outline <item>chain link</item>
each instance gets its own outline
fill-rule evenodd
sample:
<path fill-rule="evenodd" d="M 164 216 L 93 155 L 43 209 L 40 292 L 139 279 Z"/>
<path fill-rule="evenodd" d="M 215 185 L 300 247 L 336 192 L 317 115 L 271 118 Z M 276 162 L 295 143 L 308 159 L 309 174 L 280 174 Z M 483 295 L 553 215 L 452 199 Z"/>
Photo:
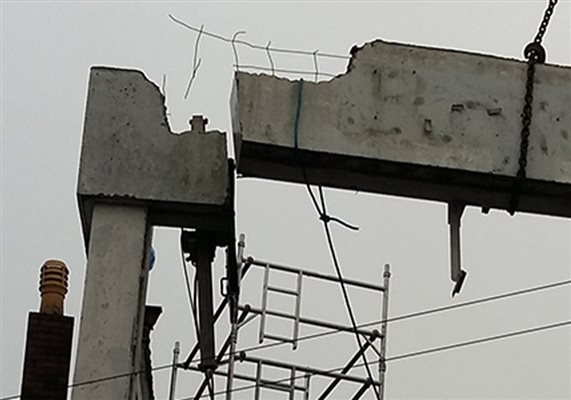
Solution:
<path fill-rule="evenodd" d="M 545 50 L 541 44 L 558 0 L 550 0 L 545 12 L 537 33 L 533 41 L 527 45 L 524 50 L 524 55 L 527 60 L 527 70 L 525 87 L 524 104 L 521 116 L 522 122 L 519 163 L 519 168 L 516 175 L 517 178 L 512 195 L 508 211 L 512 215 L 514 214 L 518 205 L 519 195 L 521 184 L 527 175 L 526 169 L 527 165 L 531 120 L 532 122 L 534 80 L 536 64 L 541 64 L 545 62 L 546 54 Z"/>
<path fill-rule="evenodd" d="M 544 12 L 544 16 L 534 40 L 535 43 L 541 43 L 544 35 L 545 34 L 555 7 L 559 0 L 550 0 L 548 6 Z"/>

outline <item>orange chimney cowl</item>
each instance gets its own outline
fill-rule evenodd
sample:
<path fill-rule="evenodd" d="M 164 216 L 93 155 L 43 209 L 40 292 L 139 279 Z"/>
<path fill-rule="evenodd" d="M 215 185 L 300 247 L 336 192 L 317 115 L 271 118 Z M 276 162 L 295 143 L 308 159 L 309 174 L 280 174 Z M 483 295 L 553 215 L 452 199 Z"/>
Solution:
<path fill-rule="evenodd" d="M 69 271 L 64 262 L 59 260 L 51 259 L 50 260 L 46 260 L 41 268 L 39 289 L 41 293 L 41 298 L 40 313 L 63 315 L 64 309 L 64 299 L 68 289 L 68 279 Z"/>

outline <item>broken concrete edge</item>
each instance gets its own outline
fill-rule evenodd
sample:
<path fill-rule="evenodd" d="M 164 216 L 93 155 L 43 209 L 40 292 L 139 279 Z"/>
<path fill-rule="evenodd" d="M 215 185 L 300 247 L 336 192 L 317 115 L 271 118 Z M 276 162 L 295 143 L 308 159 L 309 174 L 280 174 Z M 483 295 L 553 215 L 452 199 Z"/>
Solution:
<path fill-rule="evenodd" d="M 355 61 L 361 51 L 368 47 L 373 47 L 377 44 L 384 44 L 408 48 L 412 50 L 431 51 L 437 50 L 462 55 L 483 57 L 491 60 L 500 61 L 510 61 L 525 64 L 528 62 L 524 59 L 519 59 L 514 57 L 510 57 L 488 54 L 475 51 L 469 51 L 452 48 L 442 47 L 434 47 L 426 45 L 420 45 L 400 42 L 396 42 L 379 39 L 374 39 L 374 40 L 366 42 L 361 45 L 355 45 L 349 50 L 350 58 L 345 73 L 338 75 L 331 80 L 333 80 L 348 73 L 352 70 L 354 61 Z M 571 68 L 571 66 L 554 63 L 546 63 L 538 65 L 539 68 L 547 67 L 564 68 Z"/>
<path fill-rule="evenodd" d="M 440 47 L 433 47 L 426 45 L 419 45 L 407 43 L 390 41 L 380 39 L 376 39 L 364 43 L 360 45 L 354 44 L 349 51 L 347 65 L 345 71 L 339 73 L 332 77 L 315 82 L 315 81 L 304 80 L 305 83 L 311 85 L 326 85 L 346 76 L 350 73 L 354 67 L 354 63 L 360 52 L 364 50 L 368 47 L 373 47 L 377 44 L 383 44 L 397 46 L 413 50 L 432 51 L 436 50 L 468 56 L 476 56 L 486 58 L 490 60 L 516 62 L 522 64 L 527 64 L 526 60 L 513 57 L 494 55 L 473 51 L 469 51 L 452 48 Z M 277 79 L 289 82 L 299 82 L 301 79 L 294 79 L 284 76 L 272 75 L 265 72 L 246 72 L 237 70 L 235 73 L 235 77 L 241 74 L 256 76 L 271 76 Z M 536 65 L 536 68 L 564 68 L 571 69 L 571 66 L 563 64 L 545 62 L 547 63 Z"/>
<path fill-rule="evenodd" d="M 179 131 L 175 131 L 171 128 L 170 123 L 167 117 L 168 109 L 166 102 L 166 97 L 157 84 L 140 69 L 124 67 L 114 67 L 102 65 L 94 65 L 89 68 L 88 80 L 92 72 L 96 71 L 125 72 L 137 74 L 145 81 L 152 85 L 162 100 L 163 108 L 163 122 L 171 134 L 177 136 L 185 134 L 193 133 L 193 129 Z M 218 134 L 222 136 L 226 136 L 225 132 L 218 130 L 206 130 L 208 131 L 198 132 L 200 134 Z"/>
<path fill-rule="evenodd" d="M 88 249 L 92 210 L 96 203 L 110 203 L 147 208 L 152 225 L 175 227 L 197 228 L 216 231 L 227 238 L 234 224 L 234 197 L 231 188 L 235 173 L 234 162 L 228 158 L 228 140 L 226 133 L 218 130 L 205 130 L 203 124 L 181 132 L 173 132 L 168 121 L 165 97 L 158 85 L 148 78 L 142 70 L 93 65 L 90 69 L 77 189 L 77 197 L 86 250 Z M 187 158 L 196 159 L 199 165 L 189 166 Z M 202 183 L 209 181 L 207 187 L 194 194 L 194 188 L 202 189 Z M 215 165 L 215 170 L 208 170 L 209 164 Z M 161 181 L 169 181 L 168 185 L 162 185 Z M 86 142 L 92 147 L 86 151 Z M 155 160 L 141 161 L 146 158 Z M 154 179 L 157 183 L 148 183 Z M 120 120 L 127 124 L 121 125 Z"/>

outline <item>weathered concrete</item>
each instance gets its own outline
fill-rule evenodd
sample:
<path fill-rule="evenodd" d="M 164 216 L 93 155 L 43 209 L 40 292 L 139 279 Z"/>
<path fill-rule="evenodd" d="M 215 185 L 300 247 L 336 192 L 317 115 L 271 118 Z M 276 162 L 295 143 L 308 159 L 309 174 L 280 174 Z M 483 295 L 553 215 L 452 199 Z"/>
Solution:
<path fill-rule="evenodd" d="M 80 330 L 74 380 L 74 384 L 125 374 L 124 377 L 74 387 L 72 396 L 72 400 L 91 399 L 131 399 L 130 394 L 140 392 L 140 377 L 128 374 L 139 371 L 143 361 L 142 345 L 144 308 L 147 285 L 148 265 L 147 254 L 151 238 L 151 231 L 148 219 L 148 213 L 145 208 L 107 204 L 96 204 L 93 210 L 91 228 L 91 238 L 84 290 Z"/>
<path fill-rule="evenodd" d="M 229 173 L 225 134 L 217 131 L 204 132 L 203 127 L 194 127 L 193 131 L 174 134 L 169 130 L 163 96 L 157 86 L 145 78 L 141 71 L 98 67 L 91 68 L 85 118 L 83 140 L 77 190 L 84 232 L 87 240 L 90 229 L 90 215 L 95 201 L 102 201 L 148 207 L 150 220 L 153 224 L 169 226 L 207 227 L 212 230 L 229 230 L 232 212 L 232 203 L 229 193 Z"/>
<path fill-rule="evenodd" d="M 299 157 L 294 156 L 294 125 L 299 87 L 299 83 L 275 77 L 237 73 L 232 97 L 232 114 L 239 174 L 250 176 L 298 182 L 302 181 L 299 158 L 303 159 L 311 182 L 329 186 L 504 209 L 508 207 L 518 166 L 521 124 L 526 66 L 525 62 L 475 54 L 374 41 L 354 51 L 347 73 L 328 82 L 304 83 L 299 125 Z M 571 68 L 551 65 L 539 65 L 536 72 L 533 116 L 527 171 L 528 179 L 522 187 L 518 210 L 571 217 Z"/>

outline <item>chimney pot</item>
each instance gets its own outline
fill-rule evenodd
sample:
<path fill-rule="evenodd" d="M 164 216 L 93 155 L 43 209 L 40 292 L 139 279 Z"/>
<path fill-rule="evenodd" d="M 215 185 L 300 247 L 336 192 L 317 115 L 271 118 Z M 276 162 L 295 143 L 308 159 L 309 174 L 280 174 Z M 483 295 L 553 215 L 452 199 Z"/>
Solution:
<path fill-rule="evenodd" d="M 65 263 L 62 261 L 54 259 L 50 259 L 45 261 L 41 268 L 39 289 L 41 293 L 41 298 L 40 313 L 49 314 L 63 315 L 64 309 L 64 300 L 65 296 L 68 291 L 68 279 L 69 271 Z"/>

